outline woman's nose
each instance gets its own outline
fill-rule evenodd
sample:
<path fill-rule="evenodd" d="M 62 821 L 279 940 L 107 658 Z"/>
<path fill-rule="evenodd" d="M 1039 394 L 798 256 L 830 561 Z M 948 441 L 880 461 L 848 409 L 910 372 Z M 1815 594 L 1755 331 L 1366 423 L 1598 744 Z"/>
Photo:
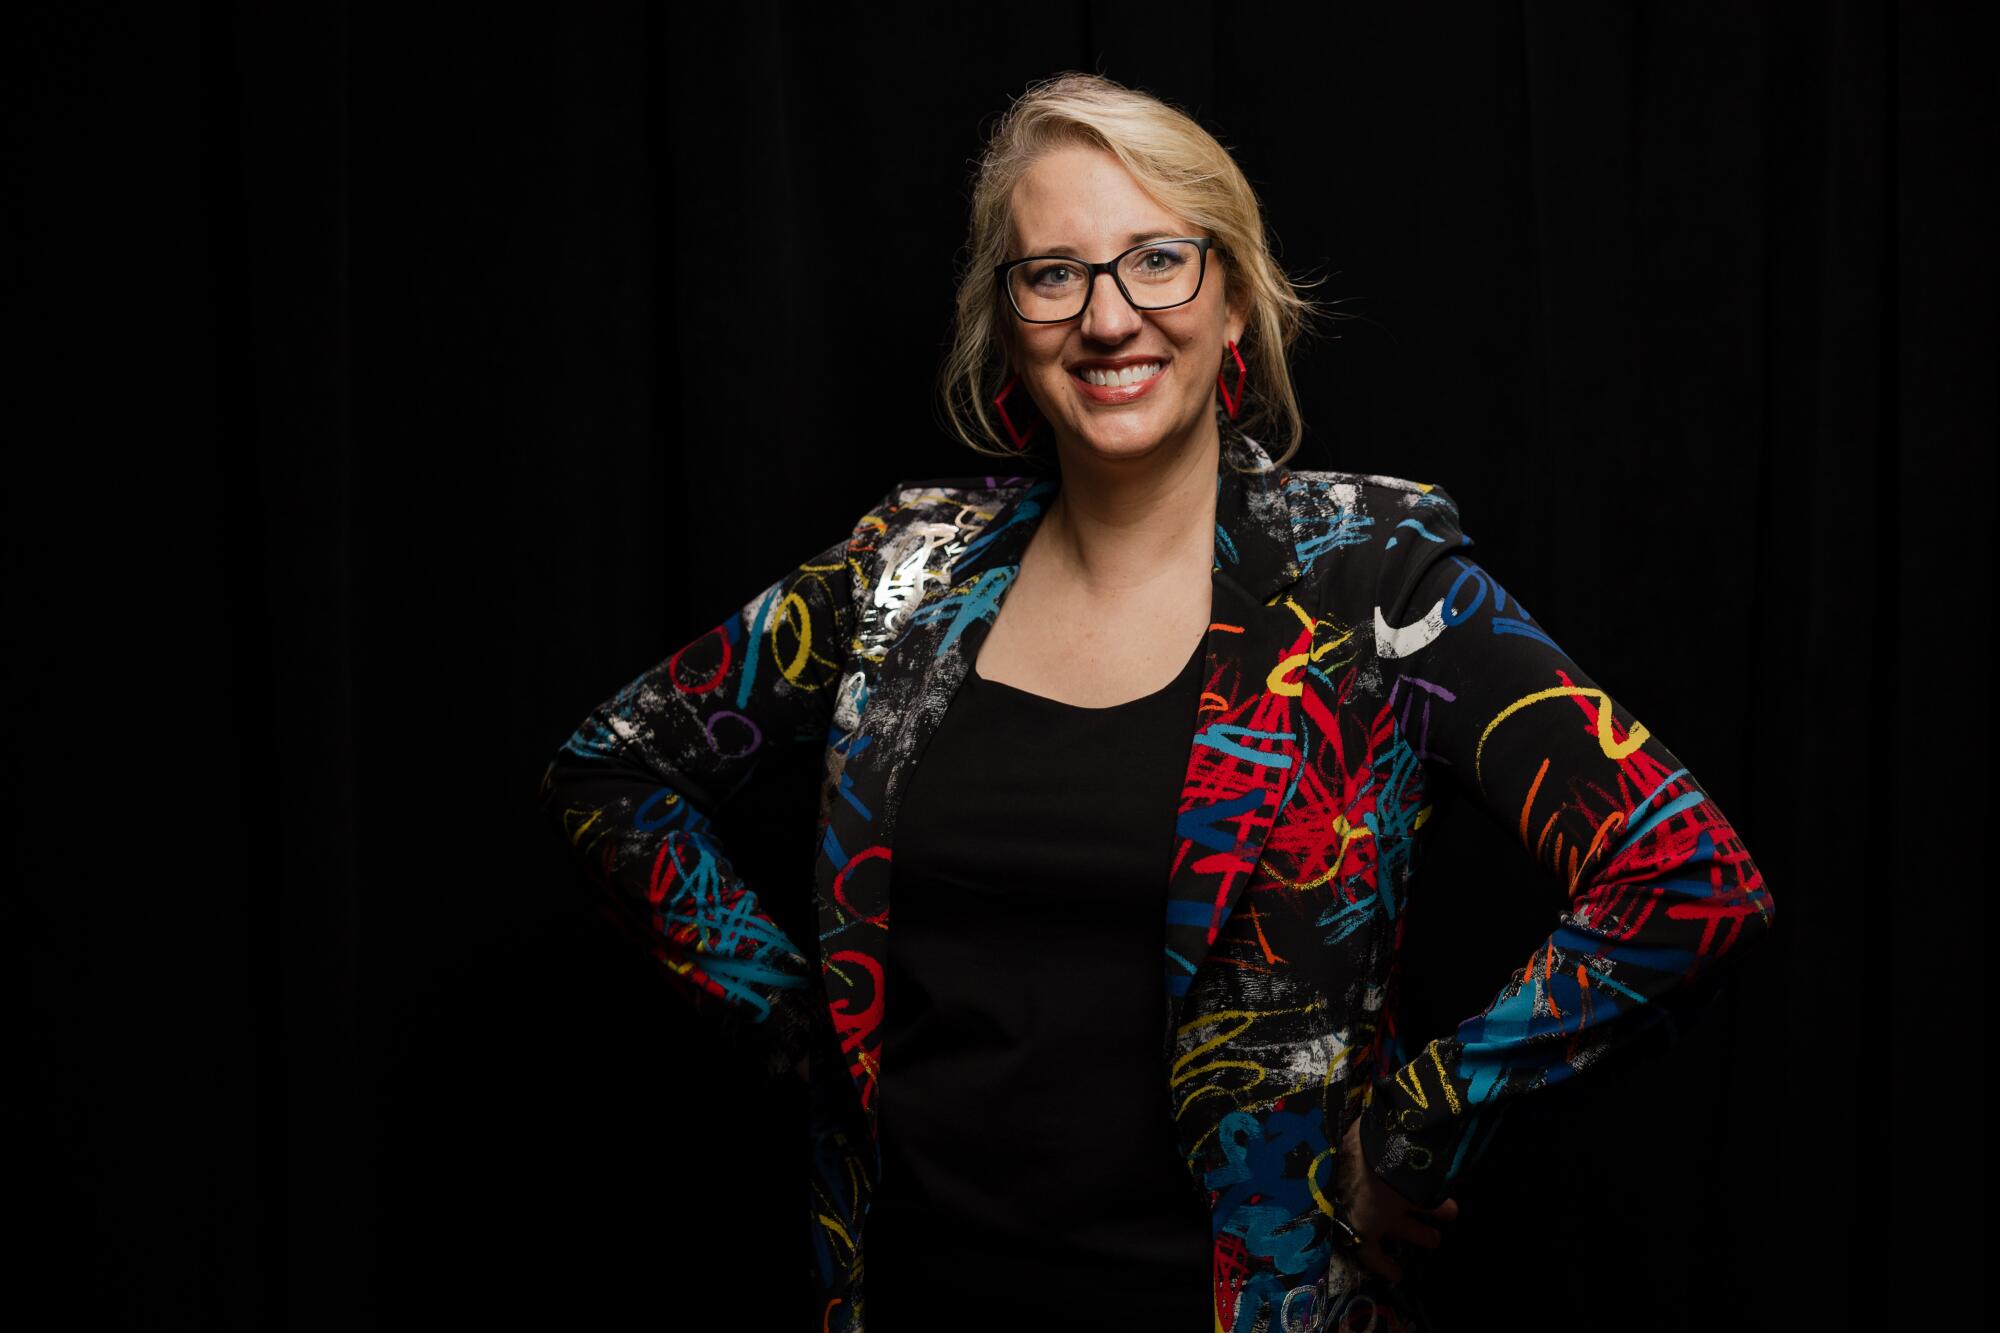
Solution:
<path fill-rule="evenodd" d="M 1140 314 L 1126 299 L 1110 272 L 1095 275 L 1096 286 L 1085 310 L 1081 333 L 1096 341 L 1115 342 L 1124 339 L 1140 321 Z"/>

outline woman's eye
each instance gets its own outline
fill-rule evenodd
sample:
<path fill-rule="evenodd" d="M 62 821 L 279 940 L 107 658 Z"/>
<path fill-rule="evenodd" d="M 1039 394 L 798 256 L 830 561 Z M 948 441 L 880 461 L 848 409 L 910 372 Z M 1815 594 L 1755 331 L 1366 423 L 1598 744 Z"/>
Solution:
<path fill-rule="evenodd" d="M 1031 271 L 1030 282 L 1039 287 L 1060 285 L 1062 280 L 1070 275 L 1071 269 L 1065 265 L 1053 265 Z"/>

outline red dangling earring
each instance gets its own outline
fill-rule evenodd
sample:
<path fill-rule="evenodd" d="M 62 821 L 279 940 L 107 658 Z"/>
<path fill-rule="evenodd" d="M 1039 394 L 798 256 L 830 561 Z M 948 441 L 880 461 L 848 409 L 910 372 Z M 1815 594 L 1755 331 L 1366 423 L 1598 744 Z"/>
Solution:
<path fill-rule="evenodd" d="M 1226 370 L 1218 372 L 1217 381 L 1229 418 L 1233 420 L 1237 417 L 1242 401 L 1244 382 L 1247 375 L 1247 369 L 1234 341 L 1227 341 L 1226 346 L 1237 365 L 1236 387 L 1233 394 L 1225 379 Z"/>
<path fill-rule="evenodd" d="M 1031 415 L 1025 431 L 1019 430 L 1004 405 L 1004 401 L 1019 383 L 1019 375 L 1015 374 L 1009 378 L 1006 384 L 991 401 L 1000 414 L 1014 447 L 1017 451 L 1023 449 L 1039 427 L 1042 418 L 1032 405 L 1032 398 L 1028 410 Z"/>

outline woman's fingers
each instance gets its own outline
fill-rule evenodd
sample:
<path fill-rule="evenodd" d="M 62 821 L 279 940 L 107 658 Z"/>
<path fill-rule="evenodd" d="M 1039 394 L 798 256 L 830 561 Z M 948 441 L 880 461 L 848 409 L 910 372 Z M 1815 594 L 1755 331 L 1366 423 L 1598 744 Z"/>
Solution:
<path fill-rule="evenodd" d="M 1407 1208 L 1395 1214 L 1385 1226 L 1385 1235 L 1432 1249 L 1440 1248 L 1443 1237 L 1442 1229 L 1436 1223 L 1454 1222 L 1460 1213 L 1456 1200 L 1447 1199 L 1436 1208 L 1428 1210 Z"/>
<path fill-rule="evenodd" d="M 1456 1199 L 1446 1199 L 1432 1209 L 1418 1209 L 1366 1166 L 1359 1143 L 1359 1122 L 1355 1119 L 1345 1130 L 1338 1179 L 1342 1210 L 1363 1239 L 1352 1255 L 1366 1270 L 1398 1284 L 1404 1279 L 1404 1267 L 1391 1252 L 1400 1241 L 1435 1250 L 1441 1248 L 1443 1233 L 1438 1224 L 1455 1222 L 1460 1212 Z"/>
<path fill-rule="evenodd" d="M 1432 1249 L 1440 1248 L 1443 1233 L 1436 1227 L 1425 1224 L 1416 1213 L 1389 1223 L 1388 1234 L 1394 1238 Z"/>
<path fill-rule="evenodd" d="M 1435 1250 L 1441 1248 L 1443 1233 L 1437 1222 L 1449 1223 L 1459 1216 L 1459 1208 L 1454 1200 L 1447 1200 L 1436 1208 L 1425 1211 L 1404 1206 L 1385 1209 L 1386 1220 L 1377 1234 L 1367 1236 L 1356 1256 L 1365 1268 L 1391 1282 L 1400 1283 L 1404 1277 L 1403 1265 L 1391 1254 L 1395 1245 L 1405 1242 Z"/>
<path fill-rule="evenodd" d="M 1459 1214 L 1459 1207 L 1455 1199 L 1446 1199 L 1433 1209 L 1425 1210 L 1418 1210 L 1420 1215 L 1426 1215 L 1445 1222 L 1451 1222 L 1456 1220 Z"/>
<path fill-rule="evenodd" d="M 1364 1267 L 1392 1282 L 1400 1283 L 1404 1277 L 1401 1266 L 1385 1252 L 1379 1243 L 1371 1241 L 1365 1244 L 1356 1253 Z"/>

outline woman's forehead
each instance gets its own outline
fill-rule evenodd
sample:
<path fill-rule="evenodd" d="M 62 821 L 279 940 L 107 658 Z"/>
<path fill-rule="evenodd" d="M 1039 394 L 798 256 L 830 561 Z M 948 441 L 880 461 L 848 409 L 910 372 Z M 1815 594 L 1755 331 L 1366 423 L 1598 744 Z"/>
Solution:
<path fill-rule="evenodd" d="M 1016 247 L 1038 253 L 1105 253 L 1100 259 L 1156 236 L 1188 235 L 1187 224 L 1149 195 L 1115 157 L 1103 151 L 1073 147 L 1049 152 L 1032 164 L 1017 183 L 1010 199 L 1009 228 Z"/>

